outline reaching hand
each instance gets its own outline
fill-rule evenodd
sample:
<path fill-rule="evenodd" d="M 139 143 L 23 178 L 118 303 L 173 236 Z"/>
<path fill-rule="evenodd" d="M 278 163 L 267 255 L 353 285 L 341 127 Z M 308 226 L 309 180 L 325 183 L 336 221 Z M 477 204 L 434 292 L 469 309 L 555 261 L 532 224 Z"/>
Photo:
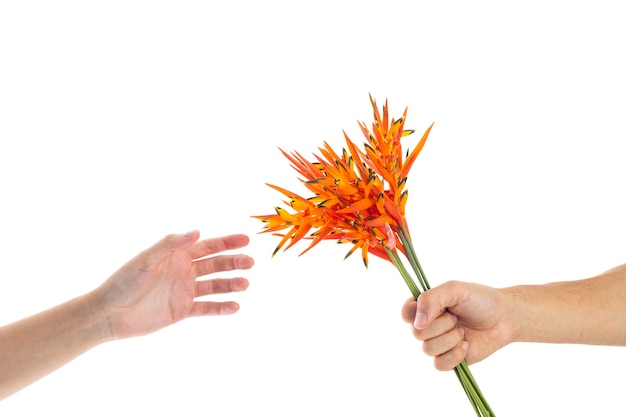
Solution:
<path fill-rule="evenodd" d="M 423 341 L 423 351 L 434 358 L 434 366 L 440 370 L 451 370 L 465 358 L 469 365 L 482 360 L 510 342 L 511 329 L 504 320 L 507 306 L 498 290 L 485 286 L 455 281 L 450 281 L 421 294 L 417 301 L 413 299 L 407 300 L 402 309 L 402 316 L 405 322 L 412 324 L 413 335 L 419 340 Z"/>
<path fill-rule="evenodd" d="M 216 255 L 224 251 L 241 248 L 247 245 L 250 239 L 244 235 L 233 235 L 198 241 L 199 232 L 195 231 L 182 235 L 169 235 L 128 262 L 95 291 L 96 300 L 107 316 L 112 339 L 119 339 L 147 334 L 191 316 L 233 314 L 239 309 L 239 305 L 233 301 L 224 302 L 196 301 L 197 297 L 213 294 L 243 291 L 248 287 L 248 281 L 244 278 L 215 279 L 199 280 L 200 277 L 222 271 L 248 269 L 253 266 L 253 259 L 245 255 Z"/>

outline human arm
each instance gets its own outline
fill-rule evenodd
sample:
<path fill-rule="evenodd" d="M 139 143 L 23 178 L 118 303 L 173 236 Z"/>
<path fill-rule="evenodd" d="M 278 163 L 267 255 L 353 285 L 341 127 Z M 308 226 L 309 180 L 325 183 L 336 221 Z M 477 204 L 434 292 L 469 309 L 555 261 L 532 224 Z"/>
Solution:
<path fill-rule="evenodd" d="M 223 302 L 195 301 L 196 297 L 245 290 L 249 284 L 245 278 L 198 280 L 199 277 L 223 271 L 249 269 L 253 264 L 253 259 L 245 255 L 226 255 L 219 252 L 245 247 L 249 239 L 244 235 L 234 235 L 198 241 L 199 233 L 195 231 L 182 235 L 169 235 L 128 262 L 96 289 L 45 311 L 0 328 L 0 400 L 5 398 L 50 373 L 99 344 L 109 341 L 148 334 L 191 316 L 233 314 L 240 306 L 233 301 Z"/>
<path fill-rule="evenodd" d="M 581 344 L 626 346 L 626 263 L 589 279 L 557 282 L 539 285 L 523 285 L 497 289 L 477 284 L 454 281 L 448 282 L 420 295 L 418 301 L 410 299 L 403 305 L 402 316 L 405 321 L 412 324 L 413 335 L 423 342 L 423 350 L 434 358 L 435 368 L 442 370 L 451 370 L 464 359 L 470 364 L 480 361 L 508 344 L 516 342 L 565 343 Z"/>

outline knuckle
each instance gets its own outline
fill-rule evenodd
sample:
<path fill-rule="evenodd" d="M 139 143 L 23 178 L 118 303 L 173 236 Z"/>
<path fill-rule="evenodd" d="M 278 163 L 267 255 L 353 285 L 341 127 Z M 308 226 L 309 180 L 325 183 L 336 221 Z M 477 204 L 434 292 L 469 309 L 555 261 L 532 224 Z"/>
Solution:
<path fill-rule="evenodd" d="M 411 326 L 412 331 L 413 335 L 417 340 L 424 341 L 427 339 L 425 336 L 423 331 L 421 330 L 415 329 L 415 327 Z"/>
<path fill-rule="evenodd" d="M 451 330 L 457 327 L 457 323 L 458 319 L 456 315 L 452 314 L 453 313 L 446 312 L 439 318 L 441 321 L 442 328 L 446 330 Z"/>
<path fill-rule="evenodd" d="M 455 348 L 435 358 L 434 361 L 435 368 L 440 371 L 449 371 L 456 367 L 463 360 L 464 356 L 461 348 Z"/>
<path fill-rule="evenodd" d="M 435 358 L 433 364 L 434 362 L 434 367 L 439 371 L 444 371 L 448 370 L 444 362 L 441 358 Z"/>
<path fill-rule="evenodd" d="M 432 294 L 433 293 L 429 291 L 425 291 L 420 294 L 417 300 L 418 303 L 423 304 L 425 303 L 427 305 L 431 302 Z"/>
<path fill-rule="evenodd" d="M 422 344 L 422 349 L 425 354 L 429 356 L 436 356 L 437 354 L 432 343 L 428 341 L 424 341 Z"/>

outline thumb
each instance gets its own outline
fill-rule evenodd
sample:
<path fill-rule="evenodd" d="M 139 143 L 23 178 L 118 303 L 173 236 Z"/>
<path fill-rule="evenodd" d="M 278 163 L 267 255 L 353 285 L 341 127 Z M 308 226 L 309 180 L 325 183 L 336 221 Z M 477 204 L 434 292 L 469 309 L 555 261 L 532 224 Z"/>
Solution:
<path fill-rule="evenodd" d="M 414 326 L 417 329 L 423 329 L 427 327 L 438 317 L 445 312 L 448 308 L 453 307 L 458 304 L 459 299 L 463 298 L 464 292 L 461 286 L 457 285 L 458 283 L 450 281 L 420 294 L 417 300 L 417 305 Z"/>

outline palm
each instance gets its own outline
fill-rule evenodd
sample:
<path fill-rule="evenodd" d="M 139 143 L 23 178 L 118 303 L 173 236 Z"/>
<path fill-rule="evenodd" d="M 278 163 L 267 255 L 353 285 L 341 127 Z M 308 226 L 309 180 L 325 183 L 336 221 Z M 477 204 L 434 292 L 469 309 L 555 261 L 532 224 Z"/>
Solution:
<path fill-rule="evenodd" d="M 186 318 L 192 310 L 194 296 L 195 278 L 192 273 L 190 257 L 184 253 L 175 252 L 169 257 L 153 264 L 142 265 L 141 258 L 136 258 L 127 265 L 128 269 L 122 270 L 118 273 L 128 275 L 115 278 L 110 294 L 112 304 L 119 312 L 119 324 L 114 330 L 115 334 L 119 337 L 149 333 L 158 329 Z"/>
<path fill-rule="evenodd" d="M 195 302 L 196 297 L 212 294 L 244 290 L 247 286 L 247 282 L 244 278 L 220 279 L 197 281 L 199 277 L 216 272 L 237 269 L 249 269 L 252 265 L 252 259 L 244 255 L 223 255 L 207 257 L 220 252 L 245 246 L 249 241 L 245 235 L 234 235 L 196 242 L 198 235 L 189 237 L 167 237 L 133 259 L 125 265 L 106 281 L 99 290 L 101 303 L 109 318 L 112 333 L 114 338 L 124 338 L 146 334 L 191 316 L 197 315 L 226 314 L 236 311 L 237 303 Z"/>

